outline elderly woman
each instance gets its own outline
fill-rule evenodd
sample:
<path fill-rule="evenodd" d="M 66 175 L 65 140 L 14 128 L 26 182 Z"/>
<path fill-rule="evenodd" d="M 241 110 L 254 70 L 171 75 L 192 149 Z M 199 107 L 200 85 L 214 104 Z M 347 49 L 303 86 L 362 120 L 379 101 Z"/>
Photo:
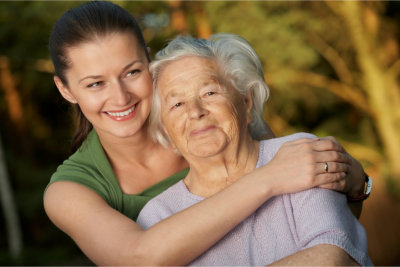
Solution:
<path fill-rule="evenodd" d="M 265 134 L 265 126 L 262 119 L 263 106 L 268 96 L 268 88 L 264 81 L 262 66 L 254 50 L 244 39 L 234 35 L 223 34 L 214 36 L 208 40 L 199 40 L 188 37 L 180 37 L 174 40 L 162 51 L 158 53 L 157 60 L 151 66 L 155 90 L 151 118 L 152 136 L 163 145 L 172 147 L 179 151 L 189 163 L 190 171 L 184 180 L 179 182 L 149 202 L 144 208 L 139 216 L 138 223 L 146 228 L 218 192 L 245 174 L 273 160 L 278 149 L 286 142 L 305 142 L 305 138 L 315 138 L 315 136 L 304 133 L 257 142 L 258 137 Z M 366 233 L 347 206 L 345 196 L 337 192 L 324 189 L 314 188 L 300 193 L 277 195 L 270 199 L 252 215 L 210 249 L 190 264 L 195 265 L 262 265 L 274 263 L 283 265 L 292 264 L 305 265 L 314 264 L 335 265 L 372 264 L 368 256 Z M 340 172 L 343 167 L 340 163 L 320 162 L 321 171 L 330 171 Z"/>

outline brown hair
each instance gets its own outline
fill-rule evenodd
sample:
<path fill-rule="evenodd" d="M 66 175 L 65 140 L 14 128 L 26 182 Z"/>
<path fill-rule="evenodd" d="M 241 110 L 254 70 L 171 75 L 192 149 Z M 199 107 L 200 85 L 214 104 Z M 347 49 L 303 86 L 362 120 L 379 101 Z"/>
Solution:
<path fill-rule="evenodd" d="M 54 24 L 49 41 L 49 51 L 54 67 L 55 73 L 65 85 L 68 85 L 65 75 L 70 63 L 66 55 L 68 48 L 76 46 L 84 42 L 90 41 L 99 36 L 105 36 L 110 33 L 117 32 L 130 32 L 137 38 L 138 42 L 143 49 L 149 62 L 150 59 L 142 33 L 135 19 L 128 11 L 117 5 L 110 2 L 95 1 L 83 4 L 75 8 L 69 10 Z M 75 151 L 79 148 L 93 127 L 84 115 L 78 105 L 74 105 L 75 120 L 77 124 L 72 143 L 72 150 Z"/>

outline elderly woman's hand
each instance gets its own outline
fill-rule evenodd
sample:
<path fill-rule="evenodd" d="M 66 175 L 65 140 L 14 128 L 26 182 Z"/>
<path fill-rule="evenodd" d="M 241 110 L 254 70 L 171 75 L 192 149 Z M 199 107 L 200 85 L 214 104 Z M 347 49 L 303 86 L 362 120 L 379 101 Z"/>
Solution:
<path fill-rule="evenodd" d="M 269 169 L 270 173 L 275 173 L 273 186 L 272 190 L 274 195 L 297 192 L 317 186 L 334 189 L 339 191 L 346 192 L 355 187 L 356 179 L 360 172 L 358 162 L 351 158 L 339 143 L 334 138 L 329 137 L 312 139 L 305 138 L 294 141 L 284 143 L 271 161 L 265 167 Z"/>
<path fill-rule="evenodd" d="M 345 150 L 338 142 L 334 137 L 329 136 L 327 137 L 320 138 L 320 140 L 324 140 L 331 141 L 335 147 L 340 147 L 342 152 L 350 161 L 350 168 L 346 176 L 342 179 L 335 182 L 325 184 L 320 186 L 320 187 L 334 190 L 345 193 L 351 197 L 356 197 L 361 195 L 364 191 L 365 176 L 364 171 L 360 163 L 345 151 Z"/>

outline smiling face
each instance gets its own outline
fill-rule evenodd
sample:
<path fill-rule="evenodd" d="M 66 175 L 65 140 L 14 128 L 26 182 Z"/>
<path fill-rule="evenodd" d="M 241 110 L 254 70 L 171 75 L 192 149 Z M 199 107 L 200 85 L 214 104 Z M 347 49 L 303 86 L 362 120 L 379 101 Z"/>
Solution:
<path fill-rule="evenodd" d="M 70 65 L 66 72 L 66 78 L 68 85 L 64 84 L 55 76 L 56 85 L 65 99 L 73 103 L 77 103 L 85 116 L 92 124 L 100 136 L 129 137 L 141 130 L 149 115 L 152 98 L 152 82 L 145 53 L 133 35 L 128 33 L 114 33 L 80 45 L 76 47 L 69 48 L 67 55 Z"/>
<path fill-rule="evenodd" d="M 194 56 L 181 58 L 165 66 L 158 79 L 158 85 L 161 102 L 161 117 L 165 129 L 173 143 L 186 159 L 190 161 L 191 157 L 210 157 L 230 150 L 226 148 L 237 146 L 248 133 L 247 126 L 251 118 L 248 114 L 251 106 L 251 100 L 241 95 L 225 81 L 219 73 L 218 66 L 214 60 Z"/>

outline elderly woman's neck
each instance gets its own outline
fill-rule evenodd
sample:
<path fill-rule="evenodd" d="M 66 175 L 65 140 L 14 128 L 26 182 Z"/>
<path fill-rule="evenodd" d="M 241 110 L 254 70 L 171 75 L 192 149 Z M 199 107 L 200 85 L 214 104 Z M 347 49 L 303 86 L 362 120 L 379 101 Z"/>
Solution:
<path fill-rule="evenodd" d="M 216 156 L 205 158 L 192 159 L 189 161 L 190 167 L 190 171 L 184 181 L 189 191 L 194 194 L 199 196 L 208 197 L 220 191 L 246 174 L 254 170 L 258 161 L 259 149 L 259 142 L 250 138 L 247 142 L 228 147 L 224 152 Z"/>

